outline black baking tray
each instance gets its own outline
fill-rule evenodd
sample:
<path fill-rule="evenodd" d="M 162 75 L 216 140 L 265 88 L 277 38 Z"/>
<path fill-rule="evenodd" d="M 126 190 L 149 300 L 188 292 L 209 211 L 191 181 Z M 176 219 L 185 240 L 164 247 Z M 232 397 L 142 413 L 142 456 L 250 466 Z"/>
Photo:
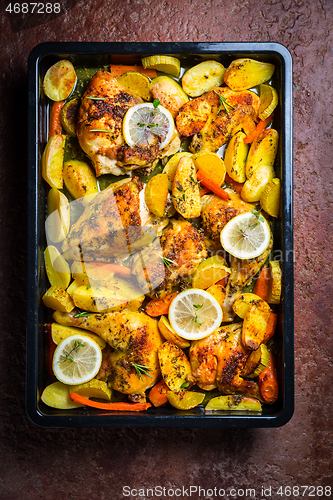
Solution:
<path fill-rule="evenodd" d="M 289 421 L 294 411 L 294 348 L 293 335 L 294 321 L 293 273 L 292 138 L 292 60 L 289 51 L 282 45 L 274 43 L 100 43 L 63 42 L 59 43 L 43 43 L 34 48 L 29 56 L 28 143 L 28 212 L 27 329 L 26 407 L 29 418 L 36 424 L 43 427 L 278 427 Z M 43 92 L 42 84 L 45 73 L 50 66 L 60 59 L 69 59 L 74 65 L 92 67 L 110 64 L 111 58 L 114 63 L 140 64 L 141 55 L 165 54 L 177 56 L 187 65 L 211 58 L 219 60 L 226 68 L 233 59 L 247 57 L 273 63 L 276 67 L 272 82 L 279 94 L 279 105 L 275 112 L 273 125 L 280 134 L 279 149 L 275 166 L 276 173 L 282 182 L 282 215 L 275 224 L 275 247 L 280 254 L 273 257 L 280 260 L 283 268 L 282 281 L 283 288 L 278 327 L 275 336 L 278 349 L 277 364 L 280 394 L 279 399 L 272 406 L 264 405 L 262 414 L 247 412 L 219 412 L 206 415 L 200 407 L 183 413 L 169 407 L 151 408 L 145 412 L 108 412 L 85 408 L 69 410 L 59 410 L 48 407 L 39 399 L 43 390 L 50 381 L 47 377 L 46 360 L 47 343 L 45 331 L 46 313 L 41 298 L 47 287 L 42 254 L 46 244 L 45 231 L 46 195 L 40 169 L 41 156 L 47 140 L 49 104 Z"/>

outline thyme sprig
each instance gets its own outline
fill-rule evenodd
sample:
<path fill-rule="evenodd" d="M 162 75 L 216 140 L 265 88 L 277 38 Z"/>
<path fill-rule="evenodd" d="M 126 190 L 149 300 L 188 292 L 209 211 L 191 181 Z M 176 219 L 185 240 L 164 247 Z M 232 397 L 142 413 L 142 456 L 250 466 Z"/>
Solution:
<path fill-rule="evenodd" d="M 85 347 L 85 344 L 81 343 L 81 341 L 80 341 L 75 340 L 73 349 L 64 356 L 64 360 L 66 361 L 70 361 L 72 363 L 74 362 L 73 357 L 72 359 L 71 355 L 73 352 L 73 351 L 77 352 L 77 348 L 80 347 Z"/>
<path fill-rule="evenodd" d="M 113 132 L 111 130 L 103 129 L 90 129 L 90 132 L 104 132 L 109 133 Z"/>
<path fill-rule="evenodd" d="M 130 363 L 135 369 L 138 377 L 142 382 L 143 380 L 142 374 L 146 375 L 151 378 L 153 378 L 148 372 L 148 371 L 152 371 L 152 368 L 142 365 L 137 364 L 133 362 L 130 362 Z"/>
<path fill-rule="evenodd" d="M 100 97 L 86 96 L 86 99 L 97 100 L 106 100 L 106 97 Z"/>
<path fill-rule="evenodd" d="M 231 105 L 231 104 L 227 102 L 225 98 L 218 93 L 218 92 L 214 90 L 214 91 L 217 95 L 218 96 L 220 101 L 220 105 L 219 109 L 217 113 L 217 115 L 219 114 L 223 106 L 228 116 L 229 116 L 229 111 L 227 107 L 228 106 L 233 109 L 235 109 L 235 107 Z"/>
<path fill-rule="evenodd" d="M 170 272 L 171 272 L 171 270 L 169 266 L 171 264 L 175 265 L 177 268 L 178 266 L 177 262 L 174 261 L 170 259 L 163 257 L 162 258 L 162 259 L 164 263 Z"/>
<path fill-rule="evenodd" d="M 75 317 L 73 318 L 88 316 L 92 313 L 91 312 L 83 310 L 82 310 L 73 316 Z"/>

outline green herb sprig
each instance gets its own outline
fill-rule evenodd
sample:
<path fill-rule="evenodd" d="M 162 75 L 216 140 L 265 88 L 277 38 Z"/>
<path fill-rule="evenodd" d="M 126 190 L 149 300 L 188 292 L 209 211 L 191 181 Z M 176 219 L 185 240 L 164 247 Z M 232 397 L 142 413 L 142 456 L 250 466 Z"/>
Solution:
<path fill-rule="evenodd" d="M 146 375 L 151 378 L 153 378 L 148 372 L 148 371 L 152 371 L 152 368 L 142 365 L 137 364 L 133 362 L 130 362 L 130 363 L 135 369 L 138 377 L 142 382 L 143 380 L 142 374 Z"/>
<path fill-rule="evenodd" d="M 229 116 L 229 111 L 227 107 L 228 106 L 233 109 L 235 109 L 235 107 L 231 105 L 231 104 L 227 102 L 225 98 L 218 93 L 218 92 L 214 90 L 214 91 L 217 95 L 218 96 L 220 101 L 220 105 L 219 109 L 217 113 L 217 115 L 219 114 L 223 106 L 228 116 Z"/>
<path fill-rule="evenodd" d="M 164 263 L 170 272 L 172 271 L 169 266 L 171 264 L 175 265 L 177 268 L 178 266 L 177 262 L 174 261 L 170 259 L 163 257 L 162 258 L 162 259 Z"/>

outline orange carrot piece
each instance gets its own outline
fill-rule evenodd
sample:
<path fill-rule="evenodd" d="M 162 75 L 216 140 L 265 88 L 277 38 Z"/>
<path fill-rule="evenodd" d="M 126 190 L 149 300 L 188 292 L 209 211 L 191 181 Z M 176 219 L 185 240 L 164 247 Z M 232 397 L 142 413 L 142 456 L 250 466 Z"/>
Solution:
<path fill-rule="evenodd" d="M 271 352 L 269 354 L 269 361 L 267 367 L 259 374 L 258 378 L 258 382 L 261 394 L 265 402 L 269 403 L 273 403 L 277 400 L 278 396 L 278 382 L 274 362 Z"/>
<path fill-rule="evenodd" d="M 154 78 L 158 75 L 155 69 L 144 69 L 143 66 L 139 65 L 111 65 L 110 67 L 110 71 L 113 77 L 116 78 L 128 72 L 138 72 L 150 78 Z"/>
<path fill-rule="evenodd" d="M 228 174 L 226 174 L 225 179 L 226 183 L 230 185 L 230 186 L 234 188 L 237 193 L 240 194 L 243 187 L 244 183 L 240 183 L 231 178 Z"/>
<path fill-rule="evenodd" d="M 252 143 L 258 135 L 261 131 L 262 132 L 271 121 L 272 119 L 272 115 L 271 115 L 265 120 L 260 120 L 255 129 L 248 135 L 243 139 L 244 143 Z"/>
<path fill-rule="evenodd" d="M 211 190 L 205 186 L 201 186 L 200 184 L 199 192 L 200 196 L 202 196 L 210 192 Z"/>
<path fill-rule="evenodd" d="M 213 181 L 207 177 L 206 173 L 199 169 L 197 172 L 197 179 L 201 181 L 201 184 L 205 186 L 222 198 L 226 200 L 229 200 L 230 198 L 228 193 L 224 191 L 224 189 L 219 186 Z"/>
<path fill-rule="evenodd" d="M 123 276 L 130 276 L 131 274 L 131 269 L 127 267 L 121 265 L 110 263 L 111 264 L 107 264 L 107 268 L 110 272 L 114 272 L 116 274 Z M 102 264 L 102 266 L 105 266 L 105 264 Z"/>
<path fill-rule="evenodd" d="M 152 404 L 156 407 L 162 406 L 168 402 L 168 399 L 166 393 L 170 390 L 168 386 L 166 384 L 163 379 L 155 385 L 150 391 L 148 397 Z"/>
<path fill-rule="evenodd" d="M 267 266 L 262 269 L 262 270 L 257 280 L 253 290 L 253 293 L 257 295 L 264 300 L 267 300 L 269 289 L 270 280 L 270 276 L 269 267 Z"/>
<path fill-rule="evenodd" d="M 55 135 L 61 135 L 62 131 L 61 123 L 60 120 L 60 116 L 61 110 L 65 103 L 63 101 L 59 102 L 54 102 L 51 109 L 50 116 L 49 137 L 50 138 Z"/>
<path fill-rule="evenodd" d="M 124 403 L 120 402 L 116 403 L 102 403 L 93 401 L 76 393 L 70 393 L 70 399 L 75 402 L 88 406 L 95 408 L 104 410 L 121 411 L 144 411 L 153 406 L 149 403 Z"/>
<path fill-rule="evenodd" d="M 161 299 L 154 299 L 149 302 L 146 306 L 145 311 L 149 316 L 155 317 L 163 315 L 168 314 L 169 308 L 172 301 L 177 295 L 178 293 L 177 292 L 173 293 L 172 293 Z"/>
<path fill-rule="evenodd" d="M 270 338 L 274 335 L 277 323 L 277 314 L 271 312 L 267 326 L 265 336 L 263 343 L 267 343 Z"/>

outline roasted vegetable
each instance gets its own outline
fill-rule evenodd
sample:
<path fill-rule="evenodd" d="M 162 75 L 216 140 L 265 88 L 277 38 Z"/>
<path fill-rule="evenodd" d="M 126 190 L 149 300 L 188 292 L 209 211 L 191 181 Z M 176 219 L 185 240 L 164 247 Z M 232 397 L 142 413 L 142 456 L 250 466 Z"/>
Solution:
<path fill-rule="evenodd" d="M 181 387 L 186 381 L 186 376 L 191 373 L 191 368 L 190 363 L 184 352 L 176 345 L 170 342 L 165 342 L 158 348 L 158 355 L 162 377 L 169 388 L 173 391 L 179 391 Z"/>
<path fill-rule="evenodd" d="M 141 62 L 144 69 L 148 68 L 151 69 L 151 68 L 169 74 L 178 78 L 180 74 L 180 61 L 176 58 L 171 56 L 163 55 L 152 55 L 154 56 L 149 56 L 142 58 Z"/>
<path fill-rule="evenodd" d="M 163 170 L 163 174 L 166 174 L 168 177 L 168 189 L 172 191 L 172 185 L 179 161 L 182 157 L 191 157 L 193 153 L 185 152 L 179 152 L 172 156 L 165 166 Z"/>
<path fill-rule="evenodd" d="M 131 94 L 135 94 L 147 101 L 152 101 L 152 96 L 150 90 L 150 81 L 147 77 L 142 74 L 138 72 L 128 72 L 117 78 L 117 79 L 120 84 Z"/>
<path fill-rule="evenodd" d="M 133 65 L 111 64 L 110 68 L 110 72 L 114 78 L 117 78 L 125 74 L 130 72 L 133 73 L 133 72 L 142 74 L 150 78 L 155 78 L 157 74 L 156 70 L 154 69 L 146 69 L 141 65 Z"/>
<path fill-rule="evenodd" d="M 240 318 L 244 319 L 249 306 L 252 305 L 259 305 L 259 304 L 262 300 L 261 298 L 253 293 L 244 293 L 237 297 L 232 306 L 234 311 Z"/>
<path fill-rule="evenodd" d="M 229 194 L 221 187 L 212 180 L 207 173 L 201 170 L 198 170 L 197 175 L 198 180 L 200 181 L 202 186 L 207 188 L 212 191 L 223 199 L 225 200 L 229 200 L 230 198 Z"/>
<path fill-rule="evenodd" d="M 73 301 L 70 295 L 62 288 L 58 286 L 51 286 L 43 296 L 43 301 L 45 306 L 58 311 L 63 312 L 71 312 L 75 306 Z"/>
<path fill-rule="evenodd" d="M 281 290 L 282 286 L 281 279 L 281 270 L 279 261 L 270 261 L 269 264 L 270 275 L 269 286 L 269 290 L 267 300 L 268 304 L 279 304 L 281 297 Z"/>
<path fill-rule="evenodd" d="M 66 135 L 53 135 L 49 140 L 46 146 L 42 156 L 42 177 L 51 187 L 59 189 L 63 189 L 63 166 L 64 150 Z"/>
<path fill-rule="evenodd" d="M 270 315 L 267 327 L 264 340 L 263 342 L 266 344 L 271 338 L 274 335 L 277 323 L 277 314 L 271 312 L 271 315 Z"/>
<path fill-rule="evenodd" d="M 221 410 L 228 411 L 232 410 L 247 411 L 252 411 L 259 412 L 262 410 L 260 401 L 253 398 L 239 395 L 228 395 L 224 396 L 219 396 L 210 400 L 206 406 L 204 411 L 216 411 Z"/>
<path fill-rule="evenodd" d="M 158 327 L 161 334 L 167 341 L 174 343 L 174 344 L 182 349 L 186 348 L 190 346 L 190 342 L 187 340 L 179 336 L 175 331 L 170 324 L 168 320 L 165 316 L 161 316 L 161 317 L 158 323 Z"/>
<path fill-rule="evenodd" d="M 205 393 L 201 393 L 189 391 L 167 391 L 167 398 L 170 404 L 174 407 L 180 410 L 188 410 L 193 408 L 197 406 L 202 403 L 205 397 Z"/>
<path fill-rule="evenodd" d="M 246 165 L 246 175 L 248 179 L 252 176 L 253 172 L 261 165 L 265 165 L 273 167 L 275 160 L 277 152 L 278 142 L 279 136 L 277 131 L 273 129 L 265 129 L 258 135 L 251 145 L 247 158 Z"/>
<path fill-rule="evenodd" d="M 247 157 L 249 149 L 248 145 L 244 143 L 245 134 L 241 131 L 234 135 L 231 139 L 226 149 L 225 153 L 224 162 L 226 171 L 231 178 L 237 182 L 244 183 L 246 179 L 246 171 L 245 164 Z"/>
<path fill-rule="evenodd" d="M 168 402 L 167 393 L 169 390 L 168 386 L 165 383 L 163 379 L 162 379 L 151 389 L 148 395 L 149 399 L 151 402 L 155 407 L 159 407 L 167 403 Z"/>
<path fill-rule="evenodd" d="M 50 139 L 52 136 L 57 135 L 61 135 L 62 133 L 62 129 L 61 122 L 60 118 L 61 112 L 64 106 L 64 102 L 62 101 L 60 102 L 54 102 L 51 109 L 50 116 L 49 134 L 48 138 Z"/>
<path fill-rule="evenodd" d="M 276 89 L 268 85 L 260 84 L 260 101 L 258 115 L 261 120 L 267 119 L 272 113 L 276 107 L 278 103 L 278 95 Z"/>
<path fill-rule="evenodd" d="M 66 290 L 68 294 L 72 297 L 75 290 L 80 286 L 76 280 L 73 280 L 71 284 L 70 284 Z"/>
<path fill-rule="evenodd" d="M 210 61 L 204 61 L 189 69 L 182 77 L 182 85 L 185 92 L 192 97 L 197 97 L 209 91 L 215 87 L 219 87 L 223 82 L 225 70 L 224 66 L 220 63 L 211 59 Z"/>
<path fill-rule="evenodd" d="M 153 80 L 150 84 L 150 91 L 154 99 L 158 99 L 161 105 L 167 109 L 168 109 L 172 116 L 175 118 L 179 109 L 184 104 L 189 100 L 187 96 L 182 88 L 176 81 L 169 77 L 165 76 L 159 76 Z"/>
<path fill-rule="evenodd" d="M 213 183 L 220 187 L 223 185 L 225 178 L 226 170 L 224 162 L 216 153 L 208 152 L 202 152 L 192 156 L 193 161 L 198 171 L 204 173 L 209 180 Z"/>
<path fill-rule="evenodd" d="M 226 291 L 223 285 L 218 283 L 221 281 L 224 282 L 225 280 L 227 281 L 229 275 L 227 274 L 226 273 L 226 278 L 224 278 L 215 284 L 206 289 L 206 291 L 212 295 L 217 301 L 221 307 L 222 308 L 226 294 Z"/>
<path fill-rule="evenodd" d="M 192 218 L 199 217 L 201 213 L 201 205 L 198 182 L 197 181 L 196 169 L 191 158 L 186 157 L 182 157 L 178 164 L 174 178 L 172 188 L 172 198 L 174 206 L 177 212 L 185 218 Z"/>
<path fill-rule="evenodd" d="M 262 164 L 256 168 L 249 179 L 247 179 L 243 186 L 241 193 L 241 197 L 244 201 L 249 202 L 255 202 L 259 201 L 262 194 L 267 184 L 270 180 L 274 178 L 275 174 L 273 167 L 270 165 L 266 165 Z"/>
<path fill-rule="evenodd" d="M 162 298 L 158 299 L 153 299 L 149 302 L 148 303 L 145 308 L 145 312 L 150 316 L 152 317 L 156 317 L 160 316 L 164 314 L 168 314 L 169 308 L 171 303 L 176 296 L 177 296 L 178 292 L 174 292 Z"/>
<path fill-rule="evenodd" d="M 257 304 L 250 305 L 247 310 L 242 329 L 242 344 L 250 349 L 254 350 L 258 349 L 260 345 L 264 340 L 271 311 L 269 306 L 266 301 L 262 301 Z"/>
<path fill-rule="evenodd" d="M 55 246 L 50 245 L 45 249 L 44 254 L 45 268 L 49 281 L 52 286 L 57 286 L 63 288 L 64 290 L 68 287 L 71 278 L 70 269 L 67 262 L 59 252 Z"/>
<path fill-rule="evenodd" d="M 77 408 L 82 406 L 82 404 L 76 403 L 71 400 L 69 396 L 71 390 L 71 386 L 62 383 L 58 381 L 47 386 L 44 390 L 41 396 L 41 400 L 47 405 L 54 408 L 63 409 L 70 409 Z"/>
<path fill-rule="evenodd" d="M 264 300 L 267 300 L 269 289 L 270 274 L 268 265 L 267 267 L 266 265 L 261 271 L 259 276 L 255 284 L 253 291 L 253 293 L 257 295 Z"/>
<path fill-rule="evenodd" d="M 280 209 L 281 185 L 281 182 L 279 178 L 275 178 L 266 184 L 266 185 L 261 195 L 260 200 L 260 204 L 263 210 L 265 210 L 270 216 L 278 218 Z"/>
<path fill-rule="evenodd" d="M 70 226 L 70 206 L 67 197 L 62 192 L 55 188 L 51 188 L 48 194 L 47 201 L 47 208 L 48 216 L 45 223 L 47 240 L 53 243 L 58 243 L 64 240 L 68 233 Z"/>
<path fill-rule="evenodd" d="M 243 58 L 232 61 L 231 63 L 224 73 L 224 81 L 228 87 L 235 91 L 239 91 L 249 89 L 255 86 L 270 80 L 274 72 L 275 68 L 273 64 L 261 62 L 247 58 Z"/>
<path fill-rule="evenodd" d="M 257 350 L 253 351 L 247 359 L 247 360 L 241 374 L 242 377 L 253 378 L 257 377 L 268 364 L 269 358 L 269 354 L 266 344 L 262 343 Z"/>
<path fill-rule="evenodd" d="M 199 265 L 195 272 L 193 276 L 192 283 L 192 287 L 195 288 L 206 289 L 216 283 L 220 280 L 225 278 L 229 276 L 231 271 L 227 265 L 226 261 L 218 255 L 216 255 L 208 258 Z"/>
<path fill-rule="evenodd" d="M 269 352 L 269 359 L 267 367 L 265 367 L 259 375 L 258 382 L 261 394 L 265 402 L 272 404 L 277 400 L 278 396 L 278 383 L 274 360 L 271 352 Z"/>
<path fill-rule="evenodd" d="M 79 108 L 80 108 L 81 100 L 80 98 L 76 98 L 67 102 L 64 106 L 61 111 L 60 118 L 61 124 L 64 129 L 69 136 L 76 137 L 76 130 Z"/>
<path fill-rule="evenodd" d="M 154 176 L 149 180 L 145 188 L 145 201 L 149 210 L 154 214 L 159 217 L 163 217 L 165 211 L 168 195 L 168 177 L 165 173 L 161 173 Z"/>
<path fill-rule="evenodd" d="M 151 403 L 125 403 L 121 402 L 111 403 L 102 403 L 90 400 L 90 399 L 73 392 L 70 392 L 70 399 L 75 402 L 81 403 L 82 405 L 108 411 L 144 411 L 151 407 Z"/>
<path fill-rule="evenodd" d="M 77 160 L 72 160 L 64 163 L 64 168 L 63 172 L 65 185 L 72 196 L 76 199 L 83 198 L 87 196 L 89 197 L 85 200 L 81 200 L 85 203 L 91 200 L 91 195 L 98 193 L 98 188 L 94 170 L 88 163 Z"/>
<path fill-rule="evenodd" d="M 77 393 L 81 396 L 88 398 L 93 398 L 104 399 L 110 401 L 112 393 L 111 389 L 108 387 L 106 382 L 97 379 L 93 379 L 87 383 L 71 386 L 70 385 L 71 392 Z"/>
<path fill-rule="evenodd" d="M 51 333 L 53 342 L 57 345 L 64 339 L 77 334 L 84 336 L 87 336 L 91 338 L 99 345 L 101 349 L 105 348 L 106 342 L 99 336 L 89 331 L 74 327 L 62 325 L 57 323 L 52 323 L 51 328 Z"/>
<path fill-rule="evenodd" d="M 71 62 L 66 60 L 59 61 L 49 68 L 45 75 L 43 84 L 43 88 L 45 93 L 51 100 L 56 101 L 61 101 L 65 99 L 70 95 L 74 88 L 77 80 L 75 70 Z"/>

